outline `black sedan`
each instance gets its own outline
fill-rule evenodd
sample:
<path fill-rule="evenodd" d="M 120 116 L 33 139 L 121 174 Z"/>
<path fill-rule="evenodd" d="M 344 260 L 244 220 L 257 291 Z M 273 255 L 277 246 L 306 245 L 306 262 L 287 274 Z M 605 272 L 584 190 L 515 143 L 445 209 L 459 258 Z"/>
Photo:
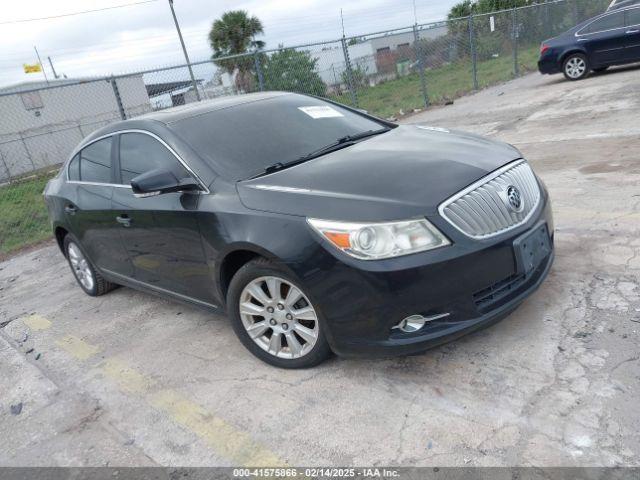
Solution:
<path fill-rule="evenodd" d="M 547 191 L 515 147 L 469 134 L 415 125 L 399 126 L 337 104 L 304 95 L 273 92 L 240 96 L 180 107 L 113 124 L 96 131 L 80 144 L 44 192 L 56 239 L 82 289 L 91 296 L 102 295 L 119 284 L 166 296 L 216 311 L 224 308 L 241 342 L 260 359 L 280 367 L 308 367 L 321 362 L 331 351 L 345 355 L 387 355 L 416 353 L 502 319 L 538 287 L 547 274 L 553 259 L 553 223 Z"/>
<path fill-rule="evenodd" d="M 541 46 L 540 58 L 538 62 L 539 71 L 544 74 L 553 74 L 562 72 L 568 80 L 579 80 L 585 78 L 591 70 L 597 72 L 605 70 L 611 66 L 632 63 L 640 61 L 640 5 L 634 5 L 630 7 L 612 10 L 584 22 L 557 37 L 544 41 Z"/>

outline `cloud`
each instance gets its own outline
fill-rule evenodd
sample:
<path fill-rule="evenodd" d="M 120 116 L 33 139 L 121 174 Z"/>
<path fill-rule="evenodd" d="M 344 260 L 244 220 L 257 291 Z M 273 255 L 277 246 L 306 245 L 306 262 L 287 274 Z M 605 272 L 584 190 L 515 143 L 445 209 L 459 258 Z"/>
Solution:
<path fill-rule="evenodd" d="M 37 61 L 32 46 L 37 45 L 48 73 L 52 76 L 46 57 L 51 56 L 57 71 L 71 77 L 80 77 L 127 73 L 161 66 L 178 64 L 184 61 L 167 1 L 161 0 L 153 3 L 42 21 L 0 25 L 0 43 L 3 47 L 3 54 L 0 58 L 0 85 L 42 79 L 38 74 L 25 75 L 22 71 L 22 64 Z M 173 0 L 191 61 L 201 61 L 209 58 L 211 54 L 207 39 L 207 33 L 214 19 L 219 18 L 225 10 L 243 9 L 260 18 L 265 28 L 264 40 L 269 48 L 282 44 L 289 46 L 339 38 L 342 34 L 339 8 L 343 8 L 346 35 L 359 35 L 391 28 L 414 24 L 412 0 L 372 0 L 365 2 L 346 2 L 342 0 L 246 0 L 242 1 L 224 0 Z M 67 0 L 62 4 L 48 0 L 25 0 L 3 4 L 3 21 L 62 14 L 123 4 L 129 0 Z M 443 19 L 454 0 L 415 0 L 419 23 Z"/>

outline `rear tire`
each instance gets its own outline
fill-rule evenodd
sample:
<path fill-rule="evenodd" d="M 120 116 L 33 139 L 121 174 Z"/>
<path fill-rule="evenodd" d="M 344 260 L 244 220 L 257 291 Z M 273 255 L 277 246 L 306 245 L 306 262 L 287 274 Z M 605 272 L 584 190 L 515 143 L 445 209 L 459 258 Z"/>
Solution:
<path fill-rule="evenodd" d="M 78 284 L 87 295 L 94 296 L 100 296 L 114 289 L 117 285 L 107 281 L 95 268 L 91 263 L 81 246 L 79 241 L 71 234 L 66 234 L 63 244 L 64 248 L 64 252 L 70 267 Z"/>
<path fill-rule="evenodd" d="M 265 258 L 259 258 L 249 262 L 240 268 L 231 280 L 227 296 L 227 311 L 234 331 L 244 346 L 259 359 L 273 366 L 292 369 L 313 367 L 327 359 L 331 353 L 325 334 L 326 323 L 317 307 L 311 301 L 298 282 L 283 268 Z"/>
<path fill-rule="evenodd" d="M 563 61 L 563 73 L 566 79 L 573 81 L 584 79 L 589 74 L 589 66 L 587 58 L 584 54 L 578 53 L 572 53 Z"/>

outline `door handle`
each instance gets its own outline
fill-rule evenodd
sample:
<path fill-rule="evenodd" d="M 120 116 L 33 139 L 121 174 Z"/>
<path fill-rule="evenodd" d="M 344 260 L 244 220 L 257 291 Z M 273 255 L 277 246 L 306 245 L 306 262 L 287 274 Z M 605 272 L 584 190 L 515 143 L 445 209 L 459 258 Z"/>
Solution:
<path fill-rule="evenodd" d="M 74 215 L 77 211 L 77 209 L 75 206 L 71 205 L 68 205 L 64 207 L 65 214 L 66 213 L 70 215 Z"/>
<path fill-rule="evenodd" d="M 626 34 L 633 34 L 640 33 L 640 30 L 628 30 L 627 29 Z"/>
<path fill-rule="evenodd" d="M 116 217 L 117 222 L 124 226 L 125 227 L 130 227 L 131 225 L 132 220 L 125 214 Z"/>

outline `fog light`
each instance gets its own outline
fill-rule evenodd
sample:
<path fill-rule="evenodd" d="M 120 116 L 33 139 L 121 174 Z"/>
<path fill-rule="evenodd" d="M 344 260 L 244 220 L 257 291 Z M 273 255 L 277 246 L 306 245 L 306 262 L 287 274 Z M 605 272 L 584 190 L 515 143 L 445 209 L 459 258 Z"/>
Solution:
<path fill-rule="evenodd" d="M 398 328 L 404 332 L 409 333 L 414 332 L 422 328 L 426 322 L 425 318 L 420 315 L 412 315 L 402 320 L 399 324 L 395 327 Z"/>
<path fill-rule="evenodd" d="M 442 313 L 440 314 L 432 315 L 427 317 L 417 314 L 407 317 L 397 324 L 393 329 L 398 329 L 406 333 L 412 333 L 417 331 L 421 329 L 426 323 L 442 318 L 446 317 L 450 315 L 449 313 Z"/>

